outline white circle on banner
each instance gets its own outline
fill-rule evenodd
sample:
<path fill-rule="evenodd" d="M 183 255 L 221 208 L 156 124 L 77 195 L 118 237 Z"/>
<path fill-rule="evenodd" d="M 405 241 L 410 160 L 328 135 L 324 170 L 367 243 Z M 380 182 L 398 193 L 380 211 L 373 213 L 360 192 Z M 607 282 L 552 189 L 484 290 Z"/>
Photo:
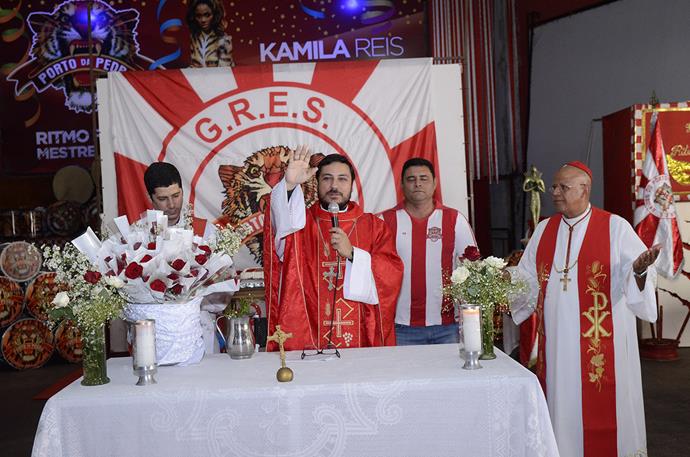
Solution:
<path fill-rule="evenodd" d="M 667 175 L 658 175 L 648 182 L 644 190 L 644 200 L 645 208 L 652 214 L 661 219 L 675 218 L 675 208 L 673 204 L 673 192 Z"/>
<path fill-rule="evenodd" d="M 194 205 L 196 216 L 211 217 L 216 214 L 220 196 L 224 190 L 218 177 L 218 166 L 222 164 L 242 165 L 249 156 L 262 149 L 281 145 L 295 147 L 300 143 L 313 146 L 313 151 L 326 154 L 339 153 L 349 158 L 357 172 L 352 198 L 367 210 L 365 195 L 375 195 L 390 207 L 396 203 L 395 187 L 389 185 L 393 178 L 393 174 L 389 160 L 390 147 L 374 122 L 360 109 L 352 103 L 346 103 L 309 88 L 288 86 L 272 86 L 231 93 L 213 101 L 192 117 L 172 136 L 164 148 L 165 160 L 178 165 L 181 174 L 185 175 L 183 181 L 192 184 L 186 195 Z M 196 188 L 209 185 L 219 191 L 215 197 L 210 198 L 196 194 Z M 198 167 L 180 166 L 189 163 L 190 156 L 201 157 Z M 375 171 L 377 177 L 359 181 L 362 174 L 371 175 Z M 284 145 L 285 138 L 294 138 L 296 144 Z M 270 102 L 276 95 L 280 94 L 278 107 Z M 357 138 L 357 144 L 367 146 L 353 149 L 353 138 Z"/>

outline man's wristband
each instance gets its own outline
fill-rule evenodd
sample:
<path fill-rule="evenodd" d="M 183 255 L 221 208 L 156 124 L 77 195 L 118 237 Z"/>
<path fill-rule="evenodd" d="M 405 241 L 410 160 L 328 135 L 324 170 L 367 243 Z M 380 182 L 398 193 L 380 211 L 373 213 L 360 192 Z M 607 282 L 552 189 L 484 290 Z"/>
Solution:
<path fill-rule="evenodd" d="M 638 273 L 634 271 L 633 272 L 635 277 L 638 278 L 643 278 L 645 277 L 647 273 L 647 269 L 645 269 L 642 273 Z"/>

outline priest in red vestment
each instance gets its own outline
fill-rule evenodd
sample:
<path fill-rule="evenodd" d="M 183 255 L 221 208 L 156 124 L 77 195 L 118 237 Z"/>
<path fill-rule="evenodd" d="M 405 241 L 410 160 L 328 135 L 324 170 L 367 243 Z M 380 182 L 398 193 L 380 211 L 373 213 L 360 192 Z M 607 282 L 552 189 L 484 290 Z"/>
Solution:
<path fill-rule="evenodd" d="M 402 282 L 403 264 L 396 252 L 394 238 L 382 220 L 367 212 L 350 200 L 354 177 L 354 168 L 344 156 L 336 154 L 325 156 L 316 168 L 310 166 L 311 153 L 305 146 L 291 153 L 284 178 L 273 189 L 270 201 L 270 220 L 265 223 L 264 267 L 267 284 L 267 306 L 270 335 L 278 325 L 293 336 L 284 343 L 287 350 L 362 347 L 395 345 L 394 323 L 396 302 Z M 318 184 L 318 202 L 307 209 L 301 186 L 316 174 Z M 268 350 L 278 349 L 272 344 L 268 344 Z"/>

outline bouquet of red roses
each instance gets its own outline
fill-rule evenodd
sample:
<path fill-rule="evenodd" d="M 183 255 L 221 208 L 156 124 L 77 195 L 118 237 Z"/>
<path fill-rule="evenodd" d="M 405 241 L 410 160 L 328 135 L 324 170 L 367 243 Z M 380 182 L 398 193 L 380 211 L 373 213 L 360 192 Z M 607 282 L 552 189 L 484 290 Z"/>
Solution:
<path fill-rule="evenodd" d="M 229 229 L 222 229 L 223 243 L 218 243 L 217 238 L 205 239 L 195 235 L 191 229 L 167 227 L 167 217 L 160 211 L 148 210 L 143 224 L 129 225 L 125 215 L 115 219 L 116 232 L 102 242 L 90 229 L 72 242 L 91 262 L 95 271 L 107 277 L 119 278 L 124 284 L 118 291 L 131 303 L 187 302 L 194 298 L 217 292 L 232 292 L 238 290 L 232 258 L 235 252 L 228 252 L 228 245 L 239 247 L 239 243 L 228 243 L 227 239 L 234 235 L 241 240 L 241 235 Z"/>

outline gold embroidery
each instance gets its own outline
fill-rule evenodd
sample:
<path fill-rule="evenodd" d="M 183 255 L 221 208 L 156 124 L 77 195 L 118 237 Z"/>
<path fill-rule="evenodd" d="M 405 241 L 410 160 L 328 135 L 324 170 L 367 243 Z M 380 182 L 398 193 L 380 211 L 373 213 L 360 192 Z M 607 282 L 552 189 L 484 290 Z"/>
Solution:
<path fill-rule="evenodd" d="M 543 316 L 544 310 L 543 310 L 547 284 L 550 276 L 550 272 L 544 263 L 543 263 L 538 266 L 537 273 L 539 288 L 539 292 L 536 311 L 537 315 L 537 335 L 538 333 L 537 344 L 539 345 L 543 344 L 544 340 L 545 332 L 543 325 Z M 545 360 L 538 356 L 537 357 L 536 361 L 530 360 L 527 367 L 531 368 L 536 364 L 537 373 L 543 372 Z"/>
<path fill-rule="evenodd" d="M 602 338 L 610 338 L 611 334 L 603 325 L 604 321 L 611 315 L 610 311 L 605 311 L 609 304 L 608 298 L 605 293 L 599 291 L 602 283 L 607 277 L 603 266 L 600 262 L 596 261 L 587 267 L 587 284 L 586 293 L 591 295 L 593 300 L 593 305 L 581 314 L 589 321 L 591 325 L 587 330 L 582 333 L 582 338 L 589 338 L 589 346 L 586 353 L 592 354 L 589 364 L 589 382 L 596 384 L 598 390 L 601 391 L 601 381 L 604 375 L 607 362 L 604 355 L 601 351 L 601 343 Z"/>
<path fill-rule="evenodd" d="M 690 170 L 690 163 L 683 160 L 678 159 L 674 158 L 679 155 L 676 148 L 681 145 L 677 145 L 672 148 L 672 154 L 666 154 L 667 164 L 669 172 L 675 181 L 682 185 L 690 185 L 690 179 L 688 173 Z"/>

